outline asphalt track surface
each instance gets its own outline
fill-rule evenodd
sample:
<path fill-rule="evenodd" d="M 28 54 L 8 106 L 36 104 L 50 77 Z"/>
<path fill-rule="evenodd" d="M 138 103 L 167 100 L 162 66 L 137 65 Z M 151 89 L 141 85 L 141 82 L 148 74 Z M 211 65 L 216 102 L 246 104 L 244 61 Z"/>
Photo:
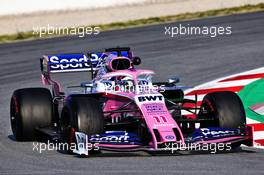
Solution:
<path fill-rule="evenodd" d="M 144 153 L 118 154 L 109 153 L 84 159 L 54 151 L 46 151 L 41 154 L 33 150 L 32 142 L 21 143 L 12 140 L 9 118 L 9 101 L 13 90 L 23 87 L 41 86 L 40 82 L 39 57 L 44 54 L 49 53 L 78 52 L 116 46 L 131 46 L 136 54 L 141 56 L 143 62 L 142 67 L 156 71 L 156 80 L 165 80 L 168 75 L 180 75 L 183 85 L 196 85 L 223 76 L 264 66 L 264 13 L 247 14 L 180 22 L 184 25 L 190 24 L 194 26 L 232 26 L 232 35 L 211 38 L 207 36 L 186 36 L 171 38 L 164 34 L 164 26 L 178 26 L 180 23 L 174 23 L 103 32 L 96 36 L 83 38 L 73 37 L 14 43 L 0 45 L 0 152 L 0 174 L 125 174 L 215 174 L 264 174 L 264 151 L 256 149 L 244 150 L 233 153 L 223 154 L 210 154 L 150 156 Z M 62 78 L 64 84 L 77 83 L 88 77 L 73 75 L 68 79 L 65 74 Z"/>

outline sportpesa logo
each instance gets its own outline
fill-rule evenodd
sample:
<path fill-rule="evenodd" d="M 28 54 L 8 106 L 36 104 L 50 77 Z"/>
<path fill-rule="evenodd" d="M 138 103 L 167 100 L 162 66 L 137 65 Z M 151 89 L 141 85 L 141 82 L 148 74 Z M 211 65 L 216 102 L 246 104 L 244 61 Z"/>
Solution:
<path fill-rule="evenodd" d="M 215 130 L 208 128 L 201 128 L 201 132 L 204 137 L 205 135 L 205 138 L 213 138 L 218 137 L 231 136 L 236 134 L 236 130 L 220 130 L 218 127 L 217 130 Z"/>
<path fill-rule="evenodd" d="M 90 58 L 83 54 L 67 54 L 63 55 L 56 55 L 47 57 L 49 58 L 50 71 L 53 72 L 76 71 L 85 70 L 90 70 L 91 68 L 91 62 L 94 68 L 95 67 L 96 67 L 99 62 L 99 58 L 97 54 L 92 54 L 92 57 Z"/>

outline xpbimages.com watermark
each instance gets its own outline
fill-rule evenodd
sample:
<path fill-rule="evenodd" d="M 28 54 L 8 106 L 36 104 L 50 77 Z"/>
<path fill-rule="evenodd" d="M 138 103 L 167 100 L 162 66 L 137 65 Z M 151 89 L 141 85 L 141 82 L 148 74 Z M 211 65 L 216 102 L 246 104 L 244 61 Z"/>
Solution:
<path fill-rule="evenodd" d="M 32 150 L 36 152 L 42 153 L 46 151 L 64 151 L 69 150 L 73 152 L 74 151 L 80 148 L 84 148 L 89 151 L 98 151 L 99 149 L 99 147 L 97 143 L 77 143 L 79 144 L 72 142 L 71 144 L 59 142 L 50 142 L 49 139 L 47 143 L 39 142 L 33 142 L 32 147 L 33 145 L 33 149 Z"/>
<path fill-rule="evenodd" d="M 100 32 L 100 27 L 91 27 L 87 26 L 75 27 L 61 27 L 53 26 L 48 24 L 47 26 L 43 26 L 39 27 L 40 26 L 34 27 L 33 28 L 33 34 L 36 35 L 41 38 L 42 37 L 49 35 L 58 35 L 56 36 L 64 35 L 68 35 L 77 36 L 81 38 L 82 38 L 89 35 L 98 35 Z"/>
<path fill-rule="evenodd" d="M 160 92 L 165 92 L 165 85 L 158 86 L 158 85 L 147 86 L 143 85 L 131 85 L 133 86 L 120 84 L 112 85 L 107 85 L 105 84 L 103 88 L 103 90 L 106 94 L 111 93 L 135 93 L 133 92 L 144 93 L 142 92 L 149 94 Z"/>
<path fill-rule="evenodd" d="M 179 142 L 181 143 L 165 143 L 165 149 L 163 150 L 169 151 L 173 154 L 174 153 L 177 151 L 204 151 L 208 152 L 208 151 L 213 154 L 217 153 L 218 152 L 225 151 L 229 151 L 232 149 L 231 144 L 232 143 L 202 143 L 204 144 L 198 143 L 183 143 Z"/>
<path fill-rule="evenodd" d="M 197 143 L 173 143 L 169 142 L 171 143 L 165 143 L 165 148 L 162 148 L 163 151 L 168 151 L 172 153 L 173 154 L 180 151 L 201 151 L 210 152 L 208 153 L 214 154 L 218 152 L 226 151 L 230 151 L 232 149 L 231 144 L 232 143 L 211 143 L 209 144 L 205 143 L 201 144 Z M 100 150 L 99 143 L 77 143 L 79 144 L 73 143 L 70 144 L 66 143 L 55 143 L 48 141 L 47 143 L 33 142 L 33 148 L 32 150 L 41 154 L 42 153 L 48 151 L 63 151 L 70 150 L 73 152 L 78 149 L 81 148 L 85 148 L 88 152 L 91 151 L 98 151 Z"/>
<path fill-rule="evenodd" d="M 232 33 L 232 27 L 230 26 L 224 26 L 226 27 L 220 26 L 191 26 L 190 24 L 184 25 L 180 24 L 177 26 L 165 26 L 164 29 L 164 34 L 173 38 L 173 37 L 177 37 L 185 35 L 201 35 L 208 36 L 212 38 L 217 37 L 224 35 L 231 35 Z"/>

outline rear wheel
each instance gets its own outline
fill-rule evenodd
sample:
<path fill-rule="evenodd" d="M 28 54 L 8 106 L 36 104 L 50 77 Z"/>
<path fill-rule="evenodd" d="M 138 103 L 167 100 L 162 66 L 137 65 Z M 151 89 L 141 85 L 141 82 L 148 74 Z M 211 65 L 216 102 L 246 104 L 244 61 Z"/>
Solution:
<path fill-rule="evenodd" d="M 61 128 L 63 139 L 66 142 L 70 145 L 75 142 L 75 138 L 74 133 L 75 131 L 82 132 L 88 135 L 98 134 L 103 132 L 104 130 L 104 118 L 101 106 L 100 107 L 99 101 L 93 98 L 85 97 L 70 97 L 70 98 L 65 105 L 62 111 L 61 121 L 60 126 L 61 124 Z M 68 148 L 68 152 L 72 152 L 72 150 Z"/>
<path fill-rule="evenodd" d="M 47 127 L 52 125 L 52 117 L 53 111 L 52 106 L 52 98 L 49 90 L 45 88 L 27 88 L 23 89 L 19 89 L 14 92 L 11 99 L 10 106 L 10 114 L 11 126 L 14 136 L 17 141 L 31 141 L 36 140 L 36 135 L 35 130 L 36 128 Z"/>
<path fill-rule="evenodd" d="M 209 127 L 211 127 L 235 128 L 242 127 L 246 125 L 246 117 L 244 108 L 241 100 L 237 94 L 233 92 L 227 91 L 224 91 L 220 92 L 216 92 L 207 94 L 203 99 L 201 107 L 202 109 L 200 114 L 203 116 L 208 117 L 213 117 L 215 122 L 207 124 Z"/>

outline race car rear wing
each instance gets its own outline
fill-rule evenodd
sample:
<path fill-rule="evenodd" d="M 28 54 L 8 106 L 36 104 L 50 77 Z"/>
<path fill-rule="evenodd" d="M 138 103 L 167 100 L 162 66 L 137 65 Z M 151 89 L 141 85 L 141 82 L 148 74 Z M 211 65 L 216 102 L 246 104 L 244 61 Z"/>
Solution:
<path fill-rule="evenodd" d="M 47 73 L 47 72 L 51 73 L 68 72 L 74 72 L 87 71 L 98 70 L 104 63 L 105 53 L 96 53 L 86 54 L 78 53 L 76 54 L 69 54 L 49 55 L 44 55 L 40 60 L 42 73 Z M 128 53 L 122 52 L 122 56 L 124 56 L 128 57 Z M 118 54 L 114 52 L 110 54 Z"/>
<path fill-rule="evenodd" d="M 93 69 L 98 69 L 100 65 L 98 64 L 102 63 L 103 59 L 101 59 L 103 53 L 87 55 L 80 53 L 76 54 L 69 54 L 49 55 L 45 55 L 40 59 L 41 63 L 41 69 L 42 73 L 50 73 L 69 72 L 91 71 Z"/>
<path fill-rule="evenodd" d="M 103 65 L 104 65 L 106 56 L 110 54 L 114 54 L 114 55 L 127 57 L 131 59 L 132 60 L 133 59 L 133 55 L 129 48 L 127 47 L 118 47 L 116 48 L 111 48 L 105 49 L 105 52 L 93 53 L 84 54 L 84 53 L 63 54 L 45 55 L 41 58 L 40 59 L 40 65 L 42 76 L 42 80 L 43 84 L 48 85 L 53 85 L 53 89 L 58 92 L 56 93 L 57 95 L 60 90 L 60 84 L 56 82 L 51 79 L 51 73 L 77 72 L 88 71 L 86 72 L 91 72 L 91 74 L 92 80 L 96 71 Z"/>

